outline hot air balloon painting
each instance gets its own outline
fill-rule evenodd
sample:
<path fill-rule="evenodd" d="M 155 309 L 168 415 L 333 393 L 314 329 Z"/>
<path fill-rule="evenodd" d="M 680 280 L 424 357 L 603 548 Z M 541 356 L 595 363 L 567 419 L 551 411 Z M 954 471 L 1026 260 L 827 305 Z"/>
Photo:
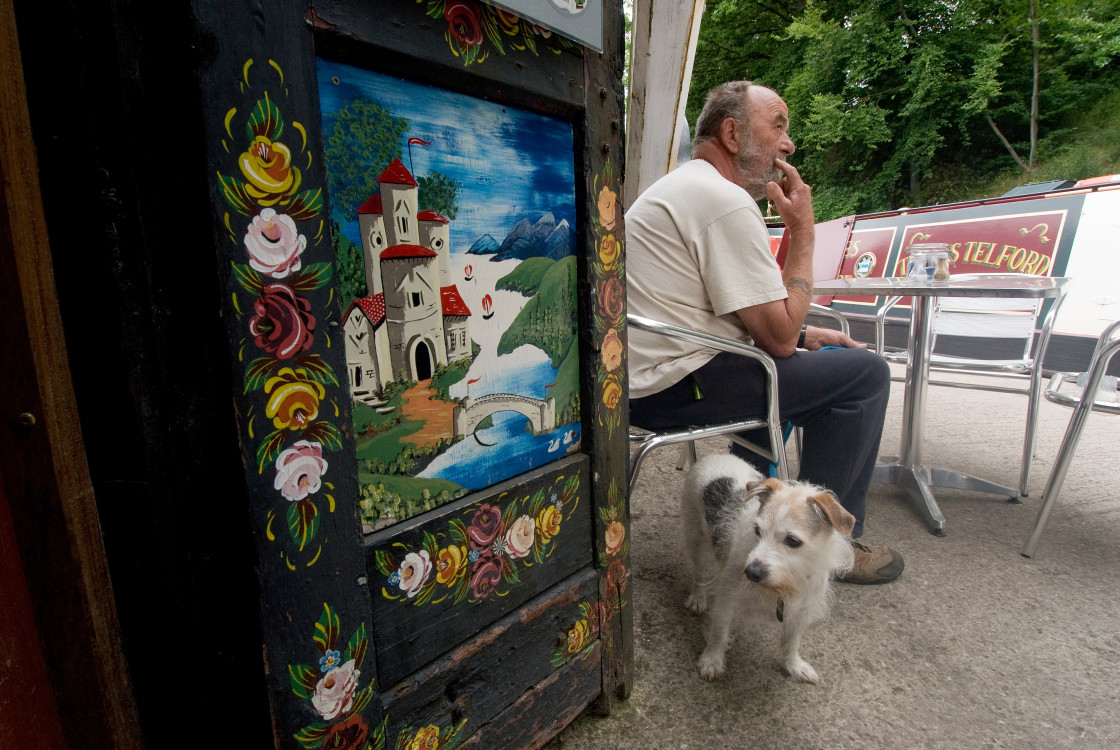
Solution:
<path fill-rule="evenodd" d="M 468 281 L 472 280 L 474 271 L 473 265 L 469 264 L 464 267 L 464 280 Z"/>
<path fill-rule="evenodd" d="M 483 319 L 489 319 L 494 316 L 493 308 L 492 310 L 493 304 L 491 296 L 488 294 L 483 296 L 482 300 L 483 314 Z"/>

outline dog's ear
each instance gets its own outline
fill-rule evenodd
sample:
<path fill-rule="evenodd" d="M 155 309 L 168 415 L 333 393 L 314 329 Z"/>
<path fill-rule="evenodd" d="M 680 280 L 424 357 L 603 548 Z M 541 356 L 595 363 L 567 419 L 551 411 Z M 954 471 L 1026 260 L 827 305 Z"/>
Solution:
<path fill-rule="evenodd" d="M 830 492 L 825 492 L 807 498 L 818 510 L 832 527 L 845 536 L 849 535 L 853 531 L 856 520 L 853 515 L 841 506 L 835 495 Z"/>
<path fill-rule="evenodd" d="M 760 509 L 769 500 L 773 493 L 780 488 L 780 480 L 773 478 L 746 483 L 747 491 L 745 497 L 746 502 L 756 498 L 760 501 Z"/>

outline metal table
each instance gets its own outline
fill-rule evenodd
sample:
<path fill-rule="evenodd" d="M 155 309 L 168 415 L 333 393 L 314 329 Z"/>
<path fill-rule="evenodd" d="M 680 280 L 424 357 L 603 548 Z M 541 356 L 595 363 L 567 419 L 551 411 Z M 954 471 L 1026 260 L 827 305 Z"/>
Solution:
<path fill-rule="evenodd" d="M 873 481 L 888 482 L 905 489 L 936 535 L 943 535 L 945 519 L 932 495 L 931 487 L 971 490 L 1018 497 L 1017 490 L 953 470 L 922 465 L 922 442 L 931 353 L 934 303 L 938 296 L 981 297 L 1053 298 L 1064 295 L 1068 277 L 1042 277 L 1014 274 L 966 274 L 952 277 L 946 282 L 923 281 L 904 277 L 867 278 L 847 278 L 814 282 L 814 294 L 878 296 L 908 296 L 912 298 L 900 447 L 900 456 L 876 466 Z"/>

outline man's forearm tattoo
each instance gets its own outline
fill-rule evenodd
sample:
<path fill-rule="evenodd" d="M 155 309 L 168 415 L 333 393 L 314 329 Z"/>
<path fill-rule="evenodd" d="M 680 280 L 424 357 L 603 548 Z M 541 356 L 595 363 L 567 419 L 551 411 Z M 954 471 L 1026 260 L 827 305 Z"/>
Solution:
<path fill-rule="evenodd" d="M 784 286 L 791 291 L 795 289 L 802 292 L 808 297 L 812 297 L 812 286 L 809 282 L 802 278 L 794 278 L 784 282 Z"/>

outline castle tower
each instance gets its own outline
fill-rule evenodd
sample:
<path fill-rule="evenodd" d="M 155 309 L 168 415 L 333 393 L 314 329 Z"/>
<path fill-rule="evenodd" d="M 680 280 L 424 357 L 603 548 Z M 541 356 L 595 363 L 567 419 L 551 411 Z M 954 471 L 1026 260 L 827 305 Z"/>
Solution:
<path fill-rule="evenodd" d="M 359 229 L 362 241 L 363 256 L 368 295 L 376 295 L 384 292 L 380 269 L 380 255 L 388 246 L 382 209 L 381 194 L 374 194 L 358 208 Z"/>
<path fill-rule="evenodd" d="M 417 217 L 419 226 L 419 245 L 430 248 L 438 254 L 438 264 L 440 279 L 440 286 L 445 287 L 451 284 L 450 269 L 449 220 L 434 211 L 426 210 L 420 212 Z"/>
<path fill-rule="evenodd" d="M 418 184 L 412 175 L 399 159 L 395 158 L 378 179 L 383 211 L 385 233 L 388 247 L 419 244 L 419 231 L 417 219 L 418 207 Z"/>

